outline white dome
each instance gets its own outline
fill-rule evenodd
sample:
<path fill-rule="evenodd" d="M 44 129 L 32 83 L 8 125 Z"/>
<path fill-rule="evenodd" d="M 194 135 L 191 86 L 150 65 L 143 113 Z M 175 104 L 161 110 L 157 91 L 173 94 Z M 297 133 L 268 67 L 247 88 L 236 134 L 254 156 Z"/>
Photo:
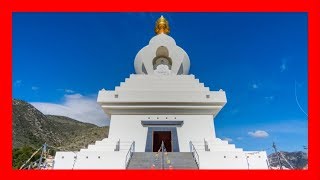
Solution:
<path fill-rule="evenodd" d="M 176 45 L 175 40 L 171 37 L 162 33 L 155 36 L 150 40 L 148 45 L 141 49 L 136 55 L 134 64 L 135 68 L 136 74 L 154 74 L 155 70 L 156 70 L 158 65 L 161 64 L 167 65 L 170 71 L 170 74 L 174 74 L 178 75 L 183 74 L 185 75 L 189 73 L 190 66 L 190 62 L 189 58 L 187 54 L 183 49 Z"/>

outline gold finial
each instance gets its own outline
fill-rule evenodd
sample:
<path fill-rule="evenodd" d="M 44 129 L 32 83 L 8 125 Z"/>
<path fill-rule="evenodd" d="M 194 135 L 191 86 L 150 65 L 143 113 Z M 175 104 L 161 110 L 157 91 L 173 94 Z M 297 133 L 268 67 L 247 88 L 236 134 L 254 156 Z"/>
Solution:
<path fill-rule="evenodd" d="M 161 17 L 156 21 L 155 28 L 155 33 L 158 34 L 165 33 L 163 34 L 168 34 L 170 33 L 170 29 L 168 21 L 161 15 Z"/>

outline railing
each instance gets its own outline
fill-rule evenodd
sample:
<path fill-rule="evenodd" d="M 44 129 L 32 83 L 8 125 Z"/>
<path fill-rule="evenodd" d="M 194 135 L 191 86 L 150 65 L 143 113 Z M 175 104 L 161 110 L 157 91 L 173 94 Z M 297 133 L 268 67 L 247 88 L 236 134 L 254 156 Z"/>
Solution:
<path fill-rule="evenodd" d="M 200 164 L 198 152 L 197 152 L 195 147 L 191 141 L 189 142 L 190 144 L 190 151 L 191 151 L 194 158 L 199 169 L 200 165 Z"/>
<path fill-rule="evenodd" d="M 164 143 L 162 140 L 161 147 L 161 154 L 162 158 L 161 165 L 162 169 L 164 169 L 164 151 L 166 151 L 166 149 L 164 145 Z"/>
<path fill-rule="evenodd" d="M 126 155 L 125 164 L 125 168 L 127 168 L 129 164 L 129 162 L 132 156 L 134 151 L 135 151 L 135 141 L 133 141 Z"/>
<path fill-rule="evenodd" d="M 120 138 L 117 142 L 116 146 L 115 151 L 120 151 Z"/>
<path fill-rule="evenodd" d="M 168 156 L 165 145 L 164 144 L 164 140 L 163 142 L 162 140 L 161 145 L 159 149 L 156 153 L 156 155 L 154 161 L 153 168 L 165 169 L 165 161 L 164 163 L 165 157 L 164 157 L 165 155 Z M 167 158 L 168 160 L 168 157 Z"/>
<path fill-rule="evenodd" d="M 210 151 L 208 144 L 208 142 L 204 139 L 205 152 L 206 151 Z"/>

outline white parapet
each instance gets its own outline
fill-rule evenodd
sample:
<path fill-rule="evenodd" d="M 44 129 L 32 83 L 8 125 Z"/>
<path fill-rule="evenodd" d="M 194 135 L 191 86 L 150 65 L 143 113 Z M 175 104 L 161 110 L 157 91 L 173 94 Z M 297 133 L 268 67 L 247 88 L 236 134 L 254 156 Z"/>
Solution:
<path fill-rule="evenodd" d="M 120 151 L 115 152 L 109 151 L 111 152 L 101 151 L 103 152 L 95 151 L 90 151 L 86 152 L 57 152 L 55 158 L 54 169 L 125 169 L 125 164 L 126 152 Z"/>
<path fill-rule="evenodd" d="M 203 152 L 198 152 L 199 156 L 200 165 L 200 169 L 268 169 L 268 165 L 267 161 L 266 152 L 262 151 L 258 153 L 255 154 L 257 155 L 247 155 L 246 152 L 242 151 L 217 151 L 213 152 L 201 151 Z"/>
<path fill-rule="evenodd" d="M 199 157 L 199 165 L 200 163 L 199 169 L 268 169 L 268 162 L 267 155 L 265 151 L 244 151 L 240 148 L 236 148 L 234 144 L 230 144 L 226 141 L 222 140 L 218 138 L 210 138 L 210 140 L 196 141 L 192 141 L 192 145 L 193 144 Z"/>
<path fill-rule="evenodd" d="M 133 141 L 128 140 L 120 141 L 120 142 L 113 139 L 105 139 L 101 141 L 96 141 L 95 145 L 90 145 L 85 149 L 81 149 L 80 151 L 68 152 L 56 152 L 54 163 L 54 169 L 125 169 L 125 159 L 128 152 L 131 146 Z"/>

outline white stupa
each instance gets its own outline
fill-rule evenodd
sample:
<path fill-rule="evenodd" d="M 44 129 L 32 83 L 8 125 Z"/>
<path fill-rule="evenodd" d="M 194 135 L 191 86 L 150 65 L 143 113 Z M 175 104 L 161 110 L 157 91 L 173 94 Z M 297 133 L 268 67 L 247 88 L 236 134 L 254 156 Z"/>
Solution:
<path fill-rule="evenodd" d="M 195 169 L 268 169 L 267 155 L 265 151 L 246 151 L 216 137 L 214 123 L 214 119 L 226 103 L 226 94 L 223 90 L 212 91 L 192 75 L 189 74 L 190 62 L 188 55 L 181 47 L 177 46 L 175 40 L 169 36 L 169 25 L 166 19 L 162 16 L 157 20 L 155 29 L 156 35 L 150 40 L 149 44 L 141 49 L 136 56 L 134 63 L 136 74 L 133 74 L 113 90 L 100 90 L 97 101 L 110 119 L 109 137 L 97 142 L 86 149 L 82 149 L 78 152 L 57 152 L 55 158 L 54 169 L 148 169 L 152 168 Z"/>

